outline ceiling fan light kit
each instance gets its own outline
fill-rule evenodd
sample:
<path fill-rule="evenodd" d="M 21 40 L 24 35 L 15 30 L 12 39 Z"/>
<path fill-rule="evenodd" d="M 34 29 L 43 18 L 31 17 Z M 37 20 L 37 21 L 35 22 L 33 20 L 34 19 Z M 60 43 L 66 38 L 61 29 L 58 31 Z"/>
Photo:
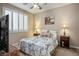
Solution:
<path fill-rule="evenodd" d="M 35 2 L 34 5 L 29 9 L 36 9 L 34 8 L 42 9 L 42 8 L 39 4 L 38 6 L 38 2 L 37 5 Z"/>

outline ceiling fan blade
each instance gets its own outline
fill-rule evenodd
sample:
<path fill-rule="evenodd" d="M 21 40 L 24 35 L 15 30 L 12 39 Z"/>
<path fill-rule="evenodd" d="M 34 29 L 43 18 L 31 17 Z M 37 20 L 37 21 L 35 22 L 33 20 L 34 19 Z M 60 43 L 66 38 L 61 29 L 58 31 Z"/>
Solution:
<path fill-rule="evenodd" d="M 23 5 L 27 5 L 29 3 L 23 3 Z"/>
<path fill-rule="evenodd" d="M 38 4 L 39 9 L 41 9 L 43 8 L 39 5 Z"/>
<path fill-rule="evenodd" d="M 39 9 L 42 9 L 42 7 L 39 7 Z"/>
<path fill-rule="evenodd" d="M 33 9 L 34 6 L 33 6 L 31 7 L 29 8 L 32 9 Z"/>
<path fill-rule="evenodd" d="M 47 3 L 44 3 L 44 5 L 47 5 Z"/>

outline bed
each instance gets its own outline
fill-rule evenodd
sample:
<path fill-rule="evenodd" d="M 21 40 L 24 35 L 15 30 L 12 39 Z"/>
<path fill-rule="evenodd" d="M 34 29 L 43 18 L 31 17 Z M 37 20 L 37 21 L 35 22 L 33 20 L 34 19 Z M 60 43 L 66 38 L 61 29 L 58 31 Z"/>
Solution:
<path fill-rule="evenodd" d="M 54 36 L 50 37 L 44 35 L 43 36 L 40 35 L 36 37 L 24 38 L 20 40 L 20 50 L 25 53 L 33 56 L 50 56 L 52 51 L 54 51 L 58 44 L 57 38 L 57 34 L 56 31 L 51 31 L 49 32 L 53 34 L 53 35 Z M 48 32 L 44 30 L 43 33 L 43 35 L 45 31 L 46 32 Z M 46 34 L 47 33 L 45 33 L 45 34 Z"/>

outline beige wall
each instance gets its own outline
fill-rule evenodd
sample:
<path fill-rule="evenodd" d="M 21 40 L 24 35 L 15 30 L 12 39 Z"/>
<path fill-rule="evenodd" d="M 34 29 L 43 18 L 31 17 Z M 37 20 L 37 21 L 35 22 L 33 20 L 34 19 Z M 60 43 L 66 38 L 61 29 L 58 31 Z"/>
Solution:
<path fill-rule="evenodd" d="M 26 11 L 16 7 L 9 4 L 0 4 L 0 8 L 1 6 L 0 11 L 0 16 L 4 15 L 3 14 L 2 11 L 3 13 L 3 7 L 9 8 L 14 10 L 21 11 L 25 13 L 29 16 L 29 24 L 28 22 L 29 26 L 28 32 L 24 32 L 16 33 L 9 33 L 9 40 L 10 44 L 16 43 L 23 38 L 28 37 L 33 35 L 33 14 L 32 14 L 28 12 L 26 12 Z"/>
<path fill-rule="evenodd" d="M 55 30 L 58 32 L 59 35 L 62 25 L 63 24 L 64 24 L 68 25 L 69 29 L 70 34 L 69 32 L 71 38 L 70 41 L 70 45 L 72 46 L 79 47 L 79 4 L 71 4 L 63 7 L 61 7 L 54 9 L 53 9 L 43 12 L 36 14 L 35 15 L 35 22 L 37 23 L 38 22 L 42 28 L 46 29 L 50 29 Z M 50 16 L 48 17 L 55 17 L 55 24 L 54 25 L 50 25 L 46 26 L 44 23 L 44 17 L 48 16 L 46 17 Z"/>

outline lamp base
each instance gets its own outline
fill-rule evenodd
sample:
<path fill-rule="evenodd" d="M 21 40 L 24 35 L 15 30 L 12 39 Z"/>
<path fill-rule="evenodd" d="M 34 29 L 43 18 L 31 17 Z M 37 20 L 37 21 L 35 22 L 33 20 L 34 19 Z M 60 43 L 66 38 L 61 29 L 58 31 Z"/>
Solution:
<path fill-rule="evenodd" d="M 64 36 L 66 36 L 66 33 L 64 31 Z"/>

